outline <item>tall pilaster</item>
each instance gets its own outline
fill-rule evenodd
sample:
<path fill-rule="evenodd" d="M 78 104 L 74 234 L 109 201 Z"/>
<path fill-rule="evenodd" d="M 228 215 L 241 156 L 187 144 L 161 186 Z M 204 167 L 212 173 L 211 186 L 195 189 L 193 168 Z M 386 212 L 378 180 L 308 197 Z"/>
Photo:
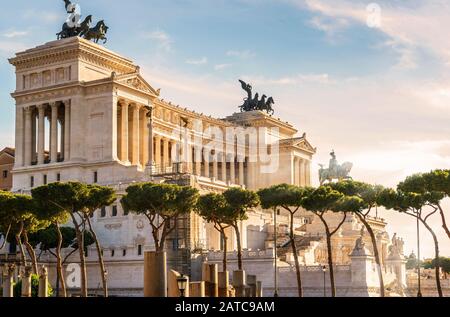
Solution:
<path fill-rule="evenodd" d="M 239 161 L 239 185 L 243 186 L 245 185 L 244 172 L 244 162 L 242 158 Z"/>
<path fill-rule="evenodd" d="M 227 169 L 226 154 L 224 153 L 222 153 L 221 158 L 221 179 L 223 182 L 227 182 Z"/>
<path fill-rule="evenodd" d="M 70 141 L 70 134 L 71 118 L 70 113 L 71 115 L 71 104 L 70 100 L 65 100 L 67 101 L 64 101 L 65 108 L 64 125 L 64 149 L 61 149 L 62 152 L 64 152 L 64 161 L 70 161 L 70 150 L 71 146 Z"/>
<path fill-rule="evenodd" d="M 154 142 L 155 152 L 155 156 L 154 160 L 157 167 L 160 168 L 162 163 L 161 143 L 162 139 L 161 136 L 157 135 L 154 137 L 155 143 Z"/>
<path fill-rule="evenodd" d="M 51 106 L 51 132 L 50 151 L 51 163 L 57 163 L 58 161 L 58 129 L 58 102 L 54 102 L 50 104 Z"/>
<path fill-rule="evenodd" d="M 24 132 L 25 138 L 24 144 L 25 142 L 24 151 L 25 151 L 24 156 L 24 165 L 26 166 L 30 166 L 32 162 L 32 107 L 27 107 L 24 109 L 25 113 L 25 130 Z"/>
<path fill-rule="evenodd" d="M 45 112 L 47 105 L 39 105 L 38 108 L 38 165 L 41 165 L 45 163 Z"/>
<path fill-rule="evenodd" d="M 136 166 L 140 164 L 139 160 L 140 156 L 139 154 L 140 148 L 140 136 L 139 121 L 140 105 L 136 104 L 131 105 L 132 121 L 132 132 L 131 141 L 132 147 L 131 160 L 131 164 Z"/>
<path fill-rule="evenodd" d="M 164 168 L 166 168 L 170 165 L 169 150 L 169 139 L 165 138 L 163 140 L 163 164 Z"/>
<path fill-rule="evenodd" d="M 148 161 L 149 154 L 148 150 L 149 144 L 148 138 L 149 132 L 149 128 L 152 129 L 148 122 L 149 118 L 147 116 L 148 111 L 145 107 L 141 107 L 139 112 L 140 120 L 140 146 L 139 144 L 140 150 L 140 157 L 139 159 L 142 166 L 143 166 L 147 165 Z"/>
<path fill-rule="evenodd" d="M 230 180 L 231 184 L 236 184 L 236 167 L 235 158 L 234 155 L 230 163 Z"/>
<path fill-rule="evenodd" d="M 121 106 L 121 148 L 120 159 L 123 163 L 128 164 L 130 163 L 129 158 L 129 106 L 128 102 L 122 100 L 118 102 Z"/>

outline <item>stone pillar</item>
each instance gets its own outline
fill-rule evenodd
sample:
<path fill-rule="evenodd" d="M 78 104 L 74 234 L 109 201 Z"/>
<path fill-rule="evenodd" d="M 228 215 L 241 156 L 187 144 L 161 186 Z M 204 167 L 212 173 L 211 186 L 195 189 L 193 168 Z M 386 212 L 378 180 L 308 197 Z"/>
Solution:
<path fill-rule="evenodd" d="M 34 162 L 32 163 L 37 162 L 37 151 L 36 147 L 37 143 L 36 126 L 37 112 L 35 107 L 32 108 L 31 119 L 31 161 Z"/>
<path fill-rule="evenodd" d="M 218 265 L 216 264 L 212 264 L 204 263 L 202 269 L 202 278 L 205 283 L 206 292 L 206 296 L 211 297 L 218 297 L 219 295 L 218 273 Z"/>
<path fill-rule="evenodd" d="M 15 157 L 15 167 L 22 167 L 24 164 L 24 135 L 25 131 L 24 122 L 24 116 L 25 108 L 20 107 L 16 105 L 15 134 L 15 150 L 16 148 Z"/>
<path fill-rule="evenodd" d="M 243 186 L 245 185 L 244 172 L 244 163 L 243 161 L 241 162 L 240 160 L 239 165 L 239 185 Z"/>
<path fill-rule="evenodd" d="M 3 297 L 6 298 L 12 298 L 13 296 L 13 289 L 14 279 L 15 265 L 11 264 L 9 265 L 5 265 L 3 268 Z"/>
<path fill-rule="evenodd" d="M 247 284 L 249 288 L 249 297 L 256 297 L 257 282 L 257 278 L 256 275 L 247 275 Z"/>
<path fill-rule="evenodd" d="M 144 297 L 167 297 L 167 271 L 166 256 L 166 252 L 144 252 Z"/>
<path fill-rule="evenodd" d="M 258 298 L 262 298 L 263 296 L 263 290 L 262 283 L 261 281 L 257 281 L 256 290 L 256 297 Z"/>
<path fill-rule="evenodd" d="M 126 164 L 130 164 L 129 155 L 129 106 L 128 102 L 122 100 L 118 102 L 121 106 L 121 149 L 120 158 L 122 162 Z"/>
<path fill-rule="evenodd" d="M 220 157 L 221 159 L 221 180 L 226 183 L 227 181 L 227 166 L 226 155 L 225 153 L 221 153 Z"/>
<path fill-rule="evenodd" d="M 64 160 L 65 162 L 70 161 L 70 147 L 71 149 L 70 140 L 71 119 L 70 112 L 71 114 L 71 104 L 70 100 L 65 100 L 67 101 L 64 101 L 65 108 L 64 123 L 64 148 L 60 150 L 64 153 Z"/>
<path fill-rule="evenodd" d="M 230 163 L 230 180 L 231 184 L 236 184 L 236 170 L 235 159 L 234 156 Z"/>
<path fill-rule="evenodd" d="M 233 286 L 236 291 L 236 297 L 245 297 L 246 277 L 245 271 L 242 271 L 238 270 L 233 272 Z"/>
<path fill-rule="evenodd" d="M 57 163 L 58 161 L 58 125 L 57 127 L 58 121 L 58 102 L 54 102 L 50 104 L 51 106 L 51 119 L 50 134 L 51 138 L 50 143 L 50 151 L 51 163 Z"/>
<path fill-rule="evenodd" d="M 218 168 L 218 161 L 219 155 L 217 152 L 214 156 L 213 161 L 213 177 L 216 181 L 217 180 L 219 179 Z"/>
<path fill-rule="evenodd" d="M 140 129 L 139 127 L 140 123 L 139 121 L 140 107 L 138 104 L 134 104 L 131 106 L 132 120 L 132 132 L 130 137 L 131 147 L 131 164 L 135 166 L 139 165 L 140 163 Z"/>
<path fill-rule="evenodd" d="M 31 297 L 32 293 L 31 285 L 31 281 L 32 267 L 30 266 L 26 266 L 28 267 L 25 267 L 21 275 L 22 279 L 22 284 L 21 297 Z"/>
<path fill-rule="evenodd" d="M 144 166 L 153 166 L 153 151 L 150 155 L 149 147 L 153 147 L 153 139 L 150 140 L 150 134 L 153 134 L 153 128 L 151 122 L 151 118 L 147 115 L 149 115 L 148 109 L 143 107 L 140 112 L 140 163 Z M 152 157 L 152 161 L 150 163 L 149 158 Z"/>
<path fill-rule="evenodd" d="M 308 161 L 307 160 L 306 167 L 306 186 L 311 186 L 311 163 Z"/>
<path fill-rule="evenodd" d="M 373 269 L 373 264 L 374 258 L 365 246 L 364 242 L 362 242 L 362 238 L 358 239 L 358 240 L 354 249 L 350 255 L 351 263 L 351 286 L 354 288 L 366 289 L 367 291 L 369 287 L 375 287 L 378 285 L 378 281 L 374 282 L 370 275 L 377 274 Z M 370 296 L 369 295 L 368 291 L 366 292 L 358 292 L 358 294 L 348 294 L 348 296 L 366 297 Z"/>
<path fill-rule="evenodd" d="M 203 281 L 201 282 L 191 282 L 189 285 L 189 293 L 190 297 L 199 298 L 205 297 L 205 282 Z"/>
<path fill-rule="evenodd" d="M 155 137 L 155 141 L 154 145 L 155 149 L 155 158 L 154 160 L 157 167 L 157 168 L 161 168 L 162 161 L 161 154 L 161 140 L 162 140 L 161 136 L 156 135 Z"/>
<path fill-rule="evenodd" d="M 24 157 L 24 161 L 25 159 L 24 165 L 26 166 L 30 166 L 32 162 L 32 107 L 28 107 L 24 109 L 25 113 L 25 124 L 24 133 L 25 137 L 24 152 L 25 150 Z"/>
<path fill-rule="evenodd" d="M 47 106 L 45 105 L 39 105 L 38 108 L 38 146 L 37 144 L 38 150 L 38 165 L 41 165 L 45 163 L 45 111 Z"/>
<path fill-rule="evenodd" d="M 148 161 L 147 166 L 150 166 L 150 170 L 153 172 L 153 166 L 155 163 L 155 159 L 154 155 L 155 151 L 154 149 L 155 145 L 153 142 L 153 134 L 154 136 L 153 129 L 153 108 L 150 108 L 147 114 L 147 129 L 148 133 L 147 138 L 148 142 L 147 149 L 147 159 Z M 161 146 L 159 147 L 160 151 L 161 151 Z"/>
<path fill-rule="evenodd" d="M 201 172 L 202 167 L 201 165 L 202 161 L 202 157 L 201 152 L 202 154 L 201 148 L 199 148 L 195 147 L 195 156 L 194 154 L 195 162 L 195 175 L 198 176 L 202 176 L 202 170 Z"/>
<path fill-rule="evenodd" d="M 170 165 L 169 148 L 169 139 L 165 138 L 163 140 L 163 164 L 164 168 L 166 168 Z"/>
<path fill-rule="evenodd" d="M 48 272 L 46 267 L 44 266 L 43 265 L 40 271 L 39 282 L 39 288 L 38 297 L 44 298 L 48 297 Z"/>
<path fill-rule="evenodd" d="M 224 298 L 229 297 L 229 272 L 227 271 L 223 272 L 219 272 L 218 274 L 219 290 L 219 297 Z"/>
<path fill-rule="evenodd" d="M 208 178 L 210 177 L 210 161 L 209 157 L 205 160 L 204 161 L 204 176 Z"/>

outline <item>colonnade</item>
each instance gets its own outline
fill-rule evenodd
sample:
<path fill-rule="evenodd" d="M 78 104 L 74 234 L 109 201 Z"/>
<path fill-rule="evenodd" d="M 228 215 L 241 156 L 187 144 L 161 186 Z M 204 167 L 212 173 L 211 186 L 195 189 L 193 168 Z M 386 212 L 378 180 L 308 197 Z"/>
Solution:
<path fill-rule="evenodd" d="M 65 100 L 23 107 L 18 109 L 18 118 L 17 122 L 19 130 L 17 136 L 22 139 L 16 152 L 16 165 L 20 167 L 27 167 L 33 165 L 40 165 L 68 161 L 70 157 L 70 100 Z M 49 123 L 49 128 L 46 130 L 46 119 Z M 45 148 L 48 144 L 48 149 Z"/>

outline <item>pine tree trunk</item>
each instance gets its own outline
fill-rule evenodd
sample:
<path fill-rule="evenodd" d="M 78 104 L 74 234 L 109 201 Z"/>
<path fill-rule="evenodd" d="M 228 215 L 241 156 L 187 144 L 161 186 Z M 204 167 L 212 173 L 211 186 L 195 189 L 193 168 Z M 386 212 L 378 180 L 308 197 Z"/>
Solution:
<path fill-rule="evenodd" d="M 90 231 L 95 241 L 100 267 L 103 288 L 104 298 L 108 297 L 108 294 L 107 275 L 104 262 L 100 244 L 97 236 L 92 227 L 92 225 L 89 216 L 86 216 L 86 220 L 88 224 L 89 228 Z"/>
<path fill-rule="evenodd" d="M 421 221 L 431 234 L 433 238 L 435 249 L 435 270 L 436 284 L 439 296 L 439 297 L 443 297 L 443 293 L 440 280 L 440 266 L 439 247 L 438 240 L 436 235 L 432 228 L 424 221 L 420 218 Z"/>
<path fill-rule="evenodd" d="M 237 247 L 238 265 L 238 270 L 243 271 L 242 254 L 241 237 L 237 222 L 233 226 L 235 230 L 236 236 Z"/>
<path fill-rule="evenodd" d="M 290 224 L 290 240 L 294 258 L 296 270 L 297 283 L 298 287 L 298 294 L 300 298 L 303 297 L 302 281 L 301 278 L 300 265 L 298 257 L 298 253 L 295 240 L 294 229 L 294 214 L 291 213 Z"/>
<path fill-rule="evenodd" d="M 87 280 L 86 263 L 85 259 L 84 244 L 83 232 L 80 230 L 80 226 L 72 212 L 71 215 L 75 229 L 78 247 L 80 260 L 81 270 L 81 296 L 84 297 L 88 297 Z"/>
<path fill-rule="evenodd" d="M 27 266 L 27 262 L 25 253 L 21 239 L 21 237 L 23 230 L 23 222 L 21 222 L 20 228 L 19 232 L 16 233 L 15 237 L 17 244 L 18 244 L 21 255 L 21 262 L 24 267 L 25 267 Z"/>
<path fill-rule="evenodd" d="M 226 230 L 222 229 L 223 248 L 223 272 L 226 272 L 227 270 L 227 254 L 228 250 L 227 245 L 227 241 L 228 239 L 225 233 L 225 231 Z"/>
<path fill-rule="evenodd" d="M 325 228 L 326 234 L 327 249 L 328 261 L 330 278 L 330 282 L 332 297 L 336 297 L 336 289 L 335 284 L 334 267 L 332 253 L 332 247 L 331 238 L 332 236 L 329 228 L 323 216 L 318 215 L 320 220 L 321 220 Z"/>
<path fill-rule="evenodd" d="M 442 222 L 442 226 L 448 237 L 450 238 L 450 231 L 448 227 L 446 222 L 446 218 L 444 212 L 444 211 L 440 205 L 439 204 L 437 205 L 441 216 Z"/>
<path fill-rule="evenodd" d="M 377 265 L 378 274 L 379 280 L 380 293 L 380 297 L 385 297 L 385 293 L 384 282 L 381 264 L 381 261 L 378 249 L 377 244 L 376 238 L 372 228 L 366 220 L 364 216 L 359 213 L 356 213 L 357 217 L 359 218 L 366 228 L 370 235 L 374 252 L 375 261 Z"/>
<path fill-rule="evenodd" d="M 32 263 L 33 271 L 34 274 L 38 274 L 38 266 L 37 259 L 34 248 L 33 248 L 29 242 L 28 235 L 29 234 L 25 231 L 23 232 L 24 240 L 24 244 L 30 257 Z"/>
<path fill-rule="evenodd" d="M 61 284 L 62 297 L 67 297 L 66 285 L 65 283 L 63 271 L 62 266 L 62 261 L 61 250 L 63 242 L 63 237 L 58 223 L 55 223 L 56 229 L 58 236 L 58 244 L 56 248 L 57 268 L 57 272 L 59 279 L 59 281 Z"/>

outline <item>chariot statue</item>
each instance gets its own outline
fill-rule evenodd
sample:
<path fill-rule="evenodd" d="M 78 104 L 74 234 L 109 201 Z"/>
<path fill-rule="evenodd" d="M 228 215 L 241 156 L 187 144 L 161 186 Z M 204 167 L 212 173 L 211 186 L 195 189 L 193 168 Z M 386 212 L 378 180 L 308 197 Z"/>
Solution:
<path fill-rule="evenodd" d="M 103 39 L 103 44 L 107 43 L 107 39 L 106 35 L 108 31 L 108 28 L 103 20 L 99 21 L 94 27 L 91 27 L 92 21 L 92 15 L 88 15 L 81 23 L 81 10 L 79 5 L 73 3 L 69 0 L 63 0 L 65 5 L 65 10 L 69 15 L 64 23 L 60 32 L 56 34 L 58 40 L 77 36 L 82 37 L 88 40 L 92 40 L 96 43 Z"/>
<path fill-rule="evenodd" d="M 324 164 L 319 164 L 320 168 L 319 173 L 320 184 L 323 185 L 326 181 L 331 182 L 334 180 L 343 181 L 341 180 L 353 179 L 349 175 L 353 167 L 353 164 L 349 162 L 346 162 L 341 165 L 338 163 L 334 149 L 330 154 L 331 157 L 328 168 L 324 168 Z"/>
<path fill-rule="evenodd" d="M 251 85 L 247 83 L 242 80 L 238 80 L 241 84 L 242 88 L 247 94 L 247 98 L 244 99 L 244 105 L 240 106 L 241 112 L 246 112 L 258 110 L 259 111 L 264 111 L 270 115 L 274 114 L 273 106 L 275 103 L 273 97 L 267 97 L 267 95 L 262 95 L 260 99 L 259 94 L 260 93 L 256 93 L 253 97 L 252 89 L 253 89 Z"/>

